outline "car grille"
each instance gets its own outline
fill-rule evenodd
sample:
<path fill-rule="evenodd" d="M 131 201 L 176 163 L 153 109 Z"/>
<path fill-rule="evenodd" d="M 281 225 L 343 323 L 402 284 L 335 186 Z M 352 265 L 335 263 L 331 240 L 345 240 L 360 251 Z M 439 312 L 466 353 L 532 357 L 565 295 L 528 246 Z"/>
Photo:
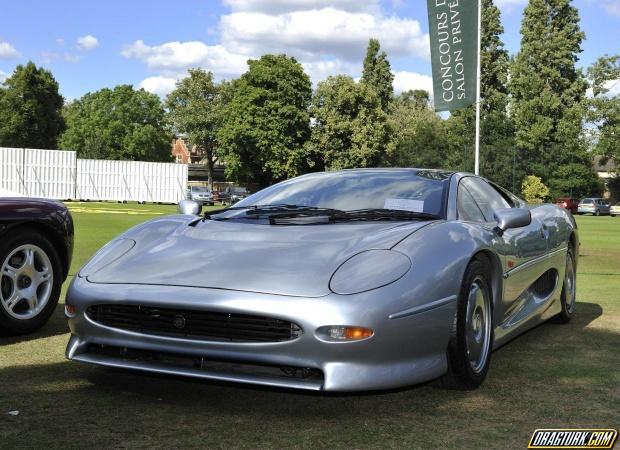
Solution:
<path fill-rule="evenodd" d="M 296 324 L 288 321 L 266 317 L 233 313 L 214 312 L 182 309 L 115 304 L 91 305 L 87 310 L 87 314 L 90 319 L 96 322 L 109 327 L 146 334 L 160 335 L 196 339 L 241 342 L 279 342 L 295 339 L 302 334 L 302 329 Z"/>

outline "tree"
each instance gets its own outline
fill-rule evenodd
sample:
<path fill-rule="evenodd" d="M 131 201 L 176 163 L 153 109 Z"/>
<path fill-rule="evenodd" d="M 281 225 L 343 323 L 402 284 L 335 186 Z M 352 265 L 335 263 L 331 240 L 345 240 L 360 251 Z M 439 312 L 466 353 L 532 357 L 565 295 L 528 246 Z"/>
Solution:
<path fill-rule="evenodd" d="M 522 184 L 522 194 L 526 202 L 534 204 L 539 204 L 544 202 L 549 196 L 549 190 L 542 181 L 541 178 L 533 175 L 530 175 L 525 178 Z"/>
<path fill-rule="evenodd" d="M 301 66 L 296 60 L 285 55 L 264 55 L 260 59 L 248 61 L 249 70 L 231 84 L 230 98 L 218 136 L 220 151 L 226 161 L 226 170 L 228 175 L 234 178 L 257 183 L 264 186 L 286 178 L 297 175 L 307 167 L 304 145 L 310 134 L 310 119 L 308 108 L 312 94 L 311 82 Z"/>
<path fill-rule="evenodd" d="M 42 68 L 38 68 L 33 62 L 28 62 L 25 66 L 18 65 L 12 75 L 6 79 L 0 88 L 0 146 L 49 149 L 57 148 L 57 140 L 64 127 L 64 123 L 61 113 L 64 101 L 63 97 L 59 93 L 59 86 L 52 73 Z"/>
<path fill-rule="evenodd" d="M 159 97 L 142 89 L 136 90 L 130 85 L 121 85 L 111 89 L 105 88 L 96 92 L 87 94 L 67 106 L 64 111 L 67 129 L 60 138 L 60 148 L 70 150 L 75 150 L 79 157 L 120 160 L 167 161 L 171 160 L 170 135 L 165 126 L 165 112 Z"/>
<path fill-rule="evenodd" d="M 605 55 L 597 60 L 588 70 L 588 75 L 594 98 L 590 99 L 588 119 L 596 125 L 596 141 L 594 150 L 597 154 L 620 161 L 620 94 L 614 95 L 610 92 L 610 86 L 620 83 L 620 55 L 609 56 Z"/>
<path fill-rule="evenodd" d="M 560 166 L 567 164 L 590 164 L 590 159 L 585 152 L 584 143 L 581 138 L 585 99 L 587 85 L 583 76 L 576 66 L 585 34 L 580 30 L 578 10 L 572 6 L 570 0 L 531 0 L 525 9 L 521 30 L 522 36 L 520 52 L 516 56 L 511 68 L 510 88 L 512 96 L 511 111 L 516 130 L 516 140 L 521 159 L 531 173 L 539 175 L 545 183 L 554 177 L 554 171 Z"/>
<path fill-rule="evenodd" d="M 323 169 L 332 170 L 359 167 L 371 167 L 381 165 L 389 159 L 391 150 L 390 131 L 387 120 L 387 115 L 381 108 L 380 98 L 374 89 L 365 83 L 357 83 L 349 76 L 340 75 L 330 77 L 319 83 L 314 97 L 310 111 L 314 120 L 311 138 L 307 146 L 309 155 L 316 162 L 315 170 Z"/>
<path fill-rule="evenodd" d="M 226 84 L 214 84 L 212 73 L 199 69 L 189 69 L 189 76 L 176 83 L 176 88 L 167 97 L 166 102 L 169 112 L 169 116 L 174 129 L 178 132 L 187 134 L 191 143 L 198 146 L 204 155 L 204 161 L 207 167 L 209 188 L 213 190 L 213 180 L 214 166 L 218 159 L 217 136 L 223 120 L 223 110 L 225 106 L 225 96 Z"/>
<path fill-rule="evenodd" d="M 361 82 L 366 84 L 374 89 L 379 97 L 382 109 L 386 112 L 393 95 L 393 84 L 394 76 L 391 71 L 391 67 L 385 51 L 380 51 L 380 42 L 376 39 L 370 39 L 368 44 L 367 51 L 364 61 Z"/>
<path fill-rule="evenodd" d="M 603 190 L 603 184 L 601 180 L 589 165 L 570 163 L 559 166 L 554 172 L 554 176 L 550 180 L 549 187 L 553 198 L 567 196 L 579 198 L 601 194 Z"/>
<path fill-rule="evenodd" d="M 507 85 L 509 68 L 509 56 L 500 37 L 504 31 L 501 21 L 500 12 L 492 0 L 482 0 L 481 70 L 481 131 L 480 164 L 481 174 L 503 186 L 515 188 L 519 185 L 522 175 L 514 171 L 513 162 L 514 131 L 507 108 L 509 98 Z M 449 154 L 445 165 L 449 168 L 457 170 L 472 171 L 474 166 L 475 128 L 475 107 L 471 106 L 453 112 L 446 124 L 449 140 Z"/>
<path fill-rule="evenodd" d="M 394 152 L 391 162 L 393 166 L 408 167 L 439 168 L 443 167 L 446 156 L 446 147 L 445 124 L 429 106 L 429 94 L 425 91 L 417 90 L 405 92 L 395 98 L 391 104 L 389 119 L 393 137 Z"/>

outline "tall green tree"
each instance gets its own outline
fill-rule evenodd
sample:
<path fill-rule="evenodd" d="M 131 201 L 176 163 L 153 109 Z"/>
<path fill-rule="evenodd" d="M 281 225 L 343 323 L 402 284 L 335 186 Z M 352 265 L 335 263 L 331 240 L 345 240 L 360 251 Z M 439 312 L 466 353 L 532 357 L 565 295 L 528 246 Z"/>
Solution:
<path fill-rule="evenodd" d="M 380 100 L 381 108 L 386 112 L 394 94 L 393 87 L 394 76 L 391 71 L 391 67 L 385 51 L 381 51 L 378 39 L 371 38 L 368 45 L 366 55 L 364 60 L 361 81 L 370 86 L 375 90 Z"/>
<path fill-rule="evenodd" d="M 309 155 L 316 163 L 315 170 L 333 170 L 346 168 L 379 166 L 386 163 L 391 155 L 391 137 L 387 114 L 382 110 L 380 98 L 374 88 L 365 83 L 357 83 L 349 76 L 340 75 L 330 77 L 318 84 L 310 111 L 313 118 L 312 134 L 308 145 Z"/>
<path fill-rule="evenodd" d="M 189 76 L 177 82 L 176 87 L 167 97 L 166 102 L 170 120 L 175 131 L 187 134 L 191 143 L 198 146 L 204 156 L 203 161 L 207 167 L 209 188 L 213 190 L 213 180 L 214 166 L 218 159 L 218 145 L 217 136 L 222 123 L 226 97 L 226 84 L 215 84 L 212 73 L 199 69 L 189 69 Z"/>
<path fill-rule="evenodd" d="M 482 0 L 481 69 L 481 131 L 480 164 L 481 174 L 504 186 L 518 190 L 523 173 L 514 172 L 513 158 L 514 132 L 510 116 L 506 113 L 509 98 L 507 85 L 509 68 L 509 57 L 501 39 L 504 29 L 501 23 L 501 13 L 492 0 Z M 473 105 L 453 112 L 446 124 L 449 140 L 449 154 L 445 165 L 451 169 L 473 171 L 474 165 L 475 130 L 475 110 Z"/>
<path fill-rule="evenodd" d="M 64 111 L 67 129 L 60 138 L 60 148 L 70 150 L 75 150 L 79 157 L 118 160 L 171 161 L 171 136 L 166 126 L 165 113 L 162 103 L 157 95 L 149 93 L 142 89 L 136 90 L 130 85 L 120 85 L 112 89 L 105 88 L 85 95 L 67 106 Z"/>
<path fill-rule="evenodd" d="M 392 131 L 394 151 L 391 160 L 392 165 L 402 167 L 443 168 L 445 162 L 447 143 L 444 121 L 430 108 L 428 92 L 419 90 L 405 92 L 394 98 L 391 104 L 389 117 L 390 127 Z"/>
<path fill-rule="evenodd" d="M 296 60 L 285 55 L 264 55 L 260 59 L 248 61 L 249 70 L 232 83 L 228 105 L 226 109 L 225 118 L 218 134 L 220 150 L 226 162 L 226 170 L 228 175 L 234 178 L 257 183 L 263 186 L 296 175 L 305 170 L 307 157 L 304 152 L 304 145 L 310 134 L 310 118 L 308 110 L 312 94 L 311 81 L 301 66 Z"/>
<path fill-rule="evenodd" d="M 594 150 L 597 154 L 620 161 L 620 94 L 613 95 L 609 88 L 620 84 L 620 55 L 609 56 L 605 55 L 597 60 L 588 70 L 588 76 L 592 90 L 593 97 L 590 101 L 588 119 L 596 126 L 595 146 Z"/>
<path fill-rule="evenodd" d="M 558 176 L 558 169 L 565 165 L 580 164 L 591 166 L 590 157 L 586 154 L 582 133 L 582 121 L 584 116 L 585 96 L 587 84 L 581 71 L 575 67 L 581 50 L 581 44 L 585 37 L 580 28 L 578 11 L 569 0 L 530 0 L 525 9 L 521 30 L 521 50 L 516 56 L 511 68 L 510 88 L 512 96 L 511 112 L 515 125 L 519 159 L 528 168 L 528 172 L 541 177 L 544 183 L 553 187 L 552 179 Z M 552 190 L 553 195 L 561 194 Z"/>
<path fill-rule="evenodd" d="M 0 146 L 13 147 L 24 147 L 46 149 L 53 149 L 57 147 L 57 140 L 64 127 L 64 122 L 61 112 L 64 102 L 63 98 L 59 93 L 59 86 L 52 73 L 42 68 L 38 68 L 33 62 L 28 62 L 25 66 L 18 65 L 12 75 L 6 79 L 0 88 Z"/>

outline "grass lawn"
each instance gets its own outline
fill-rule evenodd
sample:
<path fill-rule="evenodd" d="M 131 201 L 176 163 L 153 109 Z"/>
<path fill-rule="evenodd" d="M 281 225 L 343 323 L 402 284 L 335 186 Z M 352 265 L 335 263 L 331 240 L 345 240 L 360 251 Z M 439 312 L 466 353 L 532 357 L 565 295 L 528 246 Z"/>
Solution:
<path fill-rule="evenodd" d="M 620 218 L 600 217 L 578 217 L 582 243 L 578 279 L 578 315 L 569 325 L 545 324 L 529 332 L 493 353 L 490 375 L 482 387 L 474 392 L 445 391 L 432 383 L 398 391 L 355 395 L 324 395 L 221 384 L 108 370 L 65 361 L 64 351 L 69 335 L 60 304 L 51 321 L 35 335 L 0 340 L 0 448 L 278 448 L 525 448 L 534 429 L 556 427 L 620 427 Z M 72 276 L 94 251 L 126 228 L 155 216 L 174 212 L 173 206 L 70 203 L 76 224 L 76 244 Z M 6 414 L 19 409 L 17 417 Z"/>

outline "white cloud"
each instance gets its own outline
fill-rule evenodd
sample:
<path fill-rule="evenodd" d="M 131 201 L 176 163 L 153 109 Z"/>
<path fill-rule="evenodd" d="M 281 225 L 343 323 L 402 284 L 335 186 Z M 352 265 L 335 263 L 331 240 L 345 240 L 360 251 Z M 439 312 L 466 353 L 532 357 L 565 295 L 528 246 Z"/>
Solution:
<path fill-rule="evenodd" d="M 303 11 L 316 9 L 320 9 L 331 6 L 341 10 L 356 12 L 359 11 L 373 11 L 377 9 L 378 5 L 378 0 L 282 0 L 224 0 L 224 4 L 230 7 L 234 11 L 259 12 L 271 14 L 281 14 L 296 11 Z"/>
<path fill-rule="evenodd" d="M 399 94 L 405 91 L 420 89 L 426 90 L 432 97 L 433 91 L 433 86 L 432 77 L 413 72 L 401 71 L 396 71 L 394 74 L 394 80 L 393 84 L 395 93 Z"/>
<path fill-rule="evenodd" d="M 324 80 L 329 76 L 343 74 L 353 76 L 353 77 L 358 76 L 361 71 L 361 64 L 355 64 L 343 62 L 342 60 L 318 60 L 320 61 L 302 62 L 303 69 L 310 77 L 314 83 Z"/>
<path fill-rule="evenodd" d="M 6 73 L 0 70 L 0 84 L 4 82 L 8 76 Z"/>
<path fill-rule="evenodd" d="M 189 68 L 200 67 L 213 72 L 217 78 L 224 78 L 239 75 L 247 69 L 247 56 L 232 53 L 220 45 L 210 46 L 198 41 L 188 42 L 171 42 L 156 46 L 148 46 L 141 39 L 127 46 L 121 52 L 124 57 L 142 60 L 146 63 L 149 69 L 161 71 L 167 74 L 181 74 Z"/>
<path fill-rule="evenodd" d="M 620 0 L 601 0 L 601 5 L 609 15 L 617 16 L 620 17 Z"/>
<path fill-rule="evenodd" d="M 144 79 L 140 84 L 139 87 L 144 89 L 149 92 L 159 95 L 160 97 L 164 97 L 174 89 L 176 84 L 177 80 L 176 78 L 172 78 L 160 76 L 155 76 Z"/>
<path fill-rule="evenodd" d="M 605 94 L 610 97 L 620 96 L 620 79 L 616 79 L 618 80 L 613 80 L 606 82 L 604 86 L 609 91 Z"/>
<path fill-rule="evenodd" d="M 89 34 L 89 35 L 78 37 L 77 42 L 78 47 L 82 50 L 89 51 L 95 49 L 99 44 L 97 38 Z"/>
<path fill-rule="evenodd" d="M 17 58 L 20 56 L 20 53 L 9 43 L 5 41 L 0 41 L 0 59 L 4 59 Z"/>
<path fill-rule="evenodd" d="M 291 54 L 303 60 L 320 59 L 326 55 L 350 61 L 357 61 L 363 57 L 369 38 L 374 37 L 380 40 L 382 47 L 391 57 L 414 56 L 429 58 L 429 42 L 428 35 L 422 33 L 418 20 L 384 16 L 364 12 L 354 13 L 330 7 L 318 10 L 298 11 L 284 14 L 272 15 L 256 12 L 236 12 L 222 16 L 220 25 L 223 45 L 230 50 L 241 54 L 258 55 L 270 52 Z"/>

